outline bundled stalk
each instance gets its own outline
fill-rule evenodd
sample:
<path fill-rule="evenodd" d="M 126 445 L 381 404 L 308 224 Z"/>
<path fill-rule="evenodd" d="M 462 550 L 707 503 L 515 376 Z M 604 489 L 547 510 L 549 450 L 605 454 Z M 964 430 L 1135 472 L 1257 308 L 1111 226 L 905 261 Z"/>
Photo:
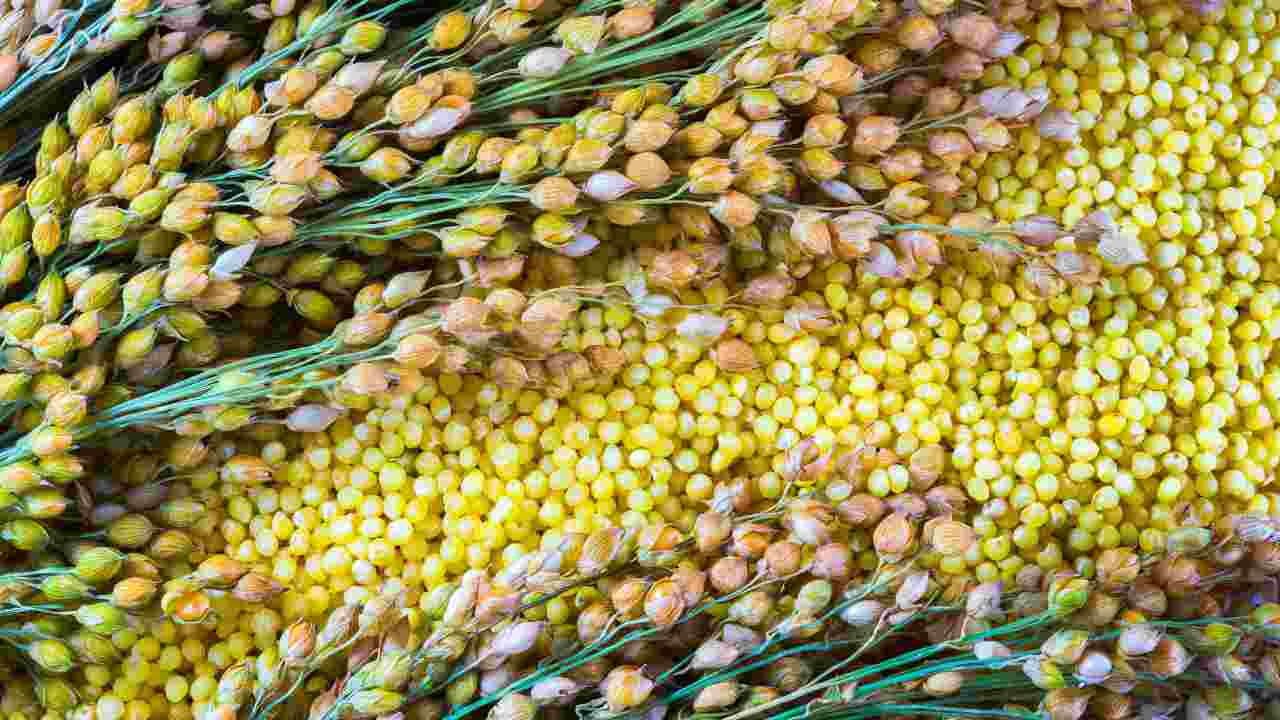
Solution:
<path fill-rule="evenodd" d="M 1140 704 L 1227 716 L 1249 711 L 1277 686 L 1268 639 L 1280 615 L 1280 605 L 1254 600 L 1231 613 L 1255 578 L 1245 553 L 1265 552 L 1259 541 L 1273 521 L 1244 515 L 1224 523 L 1217 544 L 1201 531 L 1178 534 L 1168 556 L 1143 560 L 1129 550 L 1110 551 L 1094 583 L 1069 573 L 1026 574 L 1012 590 L 995 583 L 973 584 L 919 567 L 920 549 L 956 553 L 967 533 L 945 515 L 908 517 L 900 511 L 869 521 L 864 498 L 833 507 L 797 498 L 748 515 L 706 511 L 689 539 L 670 526 L 602 530 L 587 537 L 567 536 L 557 548 L 525 556 L 495 576 L 472 570 L 458 583 L 434 588 L 416 608 L 401 594 L 335 610 L 321 631 L 301 620 L 282 634 L 279 647 L 225 672 L 211 713 L 220 718 L 266 718 L 298 703 L 293 694 L 337 680 L 312 701 L 307 716 L 315 720 L 396 714 L 456 719 L 486 710 L 494 718 L 556 716 L 566 707 L 581 717 L 660 717 L 672 713 L 741 720 L 755 716 L 846 718 L 893 715 L 961 715 L 1078 720 L 1088 711 L 1122 719 L 1138 712 Z M 867 570 L 844 537 L 869 523 L 881 564 Z M 581 609 L 575 623 L 551 616 L 546 603 L 558 597 Z M 920 540 L 906 533 L 924 525 Z"/>

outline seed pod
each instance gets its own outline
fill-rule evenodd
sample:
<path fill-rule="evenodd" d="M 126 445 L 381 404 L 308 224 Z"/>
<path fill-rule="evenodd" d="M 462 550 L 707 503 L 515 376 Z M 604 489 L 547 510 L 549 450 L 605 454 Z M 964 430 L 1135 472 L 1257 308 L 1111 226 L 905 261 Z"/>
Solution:
<path fill-rule="evenodd" d="M 759 627 L 764 623 L 774 605 L 773 598 L 764 591 L 756 590 L 737 599 L 730 606 L 728 616 L 731 621 L 750 627 Z"/>
<path fill-rule="evenodd" d="M 347 703 L 354 712 L 361 715 L 373 716 L 391 712 L 402 706 L 405 699 L 401 694 L 387 690 L 377 689 L 357 691 L 348 698 Z"/>
<path fill-rule="evenodd" d="M 277 649 L 282 662 L 287 666 L 296 667 L 305 664 L 315 651 L 316 645 L 316 629 L 313 624 L 304 620 L 299 620 L 291 624 L 280 637 Z"/>
<path fill-rule="evenodd" d="M 566 49 L 555 47 L 542 47 L 533 50 L 526 54 L 518 63 L 518 68 L 522 76 L 526 78 L 542 79 L 551 78 L 558 74 L 573 57 L 572 53 Z"/>
<path fill-rule="evenodd" d="M 155 533 L 155 526 L 145 516 L 137 514 L 130 514 L 121 517 L 113 522 L 106 530 L 106 537 L 113 544 L 121 548 L 132 549 L 139 548 L 147 544 Z"/>
<path fill-rule="evenodd" d="M 537 711 L 535 701 L 528 695 L 521 693 L 511 693 L 504 696 L 493 706 L 488 716 L 489 720 L 533 720 Z"/>
<path fill-rule="evenodd" d="M 784 657 L 771 663 L 765 670 L 765 678 L 768 685 L 784 693 L 793 692 L 808 684 L 813 677 L 813 671 L 806 662 L 796 657 Z"/>
<path fill-rule="evenodd" d="M 40 584 L 40 591 L 54 601 L 79 600 L 92 596 L 94 589 L 76 575 L 64 574 L 47 577 Z"/>
<path fill-rule="evenodd" d="M 644 600 L 644 612 L 649 621 L 659 628 L 666 628 L 671 626 L 683 615 L 685 608 L 683 593 L 679 586 L 673 581 L 669 579 L 659 581 L 652 586 L 646 594 Z"/>
<path fill-rule="evenodd" d="M 99 664 L 111 664 L 120 661 L 120 654 L 111 641 L 99 634 L 87 631 L 78 631 L 67 636 L 66 641 L 68 645 L 74 652 L 78 660 L 88 663 Z"/>
<path fill-rule="evenodd" d="M 195 547 L 195 543 L 187 533 L 177 530 L 164 530 L 154 537 L 148 547 L 148 554 L 160 560 L 170 560 L 188 555 Z"/>
<path fill-rule="evenodd" d="M 0 469 L 0 490 L 16 494 L 20 494 L 37 488 L 41 486 L 43 478 L 38 468 L 29 462 L 17 462 Z"/>
<path fill-rule="evenodd" d="M 375 151 L 360 164 L 360 170 L 368 178 L 378 183 L 391 184 L 397 182 L 405 177 L 412 171 L 413 161 L 411 157 L 402 151 L 394 148 L 384 147 Z"/>
<path fill-rule="evenodd" d="M 704 687 L 695 698 L 693 707 L 696 712 L 711 712 L 724 709 L 735 703 L 741 695 L 743 688 L 740 684 L 734 681 L 724 681 Z"/>
<path fill-rule="evenodd" d="M 20 518 L 6 523 L 0 527 L 0 539 L 4 539 L 20 550 L 31 552 L 38 552 L 43 550 L 51 544 L 52 538 L 46 528 L 36 521 L 24 518 Z"/>
<path fill-rule="evenodd" d="M 563 706 L 569 704 L 584 689 L 582 685 L 565 677 L 552 677 L 538 681 L 530 690 L 530 696 L 536 706 Z"/>
<path fill-rule="evenodd" d="M 545 623 L 537 622 L 519 622 L 508 626 L 495 636 L 489 647 L 489 651 L 494 656 L 500 658 L 507 658 L 525 653 L 532 649 L 547 627 Z"/>
<path fill-rule="evenodd" d="M 100 546 L 89 549 L 75 558 L 73 572 L 81 579 L 94 584 L 105 582 L 115 577 L 120 571 L 123 566 L 125 556 L 113 548 Z"/>
<path fill-rule="evenodd" d="M 249 661 L 243 660 L 232 665 L 225 670 L 219 680 L 215 694 L 216 702 L 222 705 L 239 706 L 248 701 L 252 695 L 254 686 L 254 675 L 252 667 Z"/>
<path fill-rule="evenodd" d="M 1116 588 L 1129 585 L 1136 579 L 1141 568 L 1138 557 L 1133 551 L 1126 548 L 1112 548 L 1104 551 L 1098 558 L 1096 566 L 1098 579 L 1104 586 Z"/>
<path fill-rule="evenodd" d="M 1108 655 L 1104 652 L 1097 650 L 1092 650 L 1086 653 L 1074 670 L 1075 675 L 1086 685 L 1095 685 L 1104 682 L 1110 675 L 1113 665 Z"/>
<path fill-rule="evenodd" d="M 1086 604 L 1089 594 L 1089 582 L 1082 578 L 1074 577 L 1055 580 L 1050 586 L 1048 596 L 1049 607 L 1057 614 L 1064 615 L 1077 611 Z"/>
<path fill-rule="evenodd" d="M 25 654 L 42 670 L 51 674 L 63 674 L 75 668 L 74 655 L 70 647 L 60 640 L 53 638 L 34 640 L 28 647 Z"/>
<path fill-rule="evenodd" d="M 1162 679 L 1168 679 L 1182 674 L 1189 668 L 1194 658 L 1178 640 L 1166 636 L 1158 642 L 1153 652 L 1149 655 L 1150 669 L 1153 674 Z"/>
<path fill-rule="evenodd" d="M 304 187 L 280 183 L 261 183 L 249 191 L 249 204 L 256 211 L 264 215 L 273 216 L 287 216 L 300 207 L 308 199 L 308 190 Z"/>
<path fill-rule="evenodd" d="M 76 426 L 84 420 L 88 412 L 88 399 L 85 395 L 67 391 L 63 391 L 51 398 L 45 408 L 45 419 L 49 422 L 64 427 Z"/>
<path fill-rule="evenodd" d="M 615 610 L 625 617 L 636 617 L 641 614 L 649 583 L 637 578 L 631 578 L 620 582 L 614 586 L 610 593 L 609 599 Z"/>
<path fill-rule="evenodd" d="M 570 148 L 565 158 L 562 169 L 565 173 L 573 174 L 593 172 L 602 168 L 609 158 L 612 151 L 608 144 L 600 140 L 589 138 L 583 138 L 576 141 Z"/>
<path fill-rule="evenodd" d="M 1039 656 L 1026 659 L 1022 666 L 1023 673 L 1028 677 L 1035 686 L 1043 690 L 1052 690 L 1064 688 L 1066 682 L 1062 672 L 1055 664 Z"/>
<path fill-rule="evenodd" d="M 127 626 L 127 615 L 123 610 L 104 602 L 83 605 L 75 610 L 74 616 L 79 623 L 87 629 L 98 634 L 108 636 Z"/>
<path fill-rule="evenodd" d="M 1042 702 L 1042 706 L 1049 720 L 1079 720 L 1083 717 L 1094 694 L 1092 690 L 1072 688 L 1060 688 L 1050 690 L 1045 696 Z"/>
<path fill-rule="evenodd" d="M 815 618 L 829 606 L 833 597 L 834 590 L 832 584 L 826 580 L 819 579 L 810 581 L 800 588 L 796 595 L 795 606 L 795 611 L 799 616 Z"/>
<path fill-rule="evenodd" d="M 963 672 L 955 671 L 945 671 L 930 675 L 926 680 L 923 686 L 924 692 L 933 697 L 944 697 L 956 694 L 964 685 L 966 678 Z"/>
<path fill-rule="evenodd" d="M 620 712 L 641 705 L 650 697 L 656 684 L 643 674 L 640 668 L 625 665 L 614 669 L 605 678 L 601 685 L 601 691 L 611 712 Z"/>
<path fill-rule="evenodd" d="M 1138 656 L 1145 655 L 1155 650 L 1161 638 L 1161 633 L 1155 627 L 1145 624 L 1134 624 L 1123 629 L 1116 641 L 1116 647 L 1122 653 L 1128 656 Z"/>
<path fill-rule="evenodd" d="M 1280 687 L 1280 654 L 1273 650 L 1262 656 L 1258 663 L 1258 673 L 1268 688 L 1273 689 Z"/>
<path fill-rule="evenodd" d="M 1219 657 L 1234 652 L 1241 642 L 1242 634 L 1234 627 L 1225 623 L 1216 622 L 1200 626 L 1194 626 L 1187 628 L 1183 635 L 1184 641 L 1191 651 L 1201 655 Z"/>
<path fill-rule="evenodd" d="M 57 323 L 50 323 L 41 327 L 30 340 L 31 351 L 37 360 L 46 361 L 53 361 L 60 360 L 68 355 L 77 345 L 75 335 L 68 326 Z"/>
<path fill-rule="evenodd" d="M 1086 650 L 1090 634 L 1084 631 L 1067 629 L 1058 631 L 1043 643 L 1040 648 L 1040 653 L 1055 663 L 1063 665 L 1072 665 L 1079 661 Z"/>
<path fill-rule="evenodd" d="M 129 577 L 118 582 L 113 586 L 111 600 L 113 605 L 126 610 L 135 610 L 144 608 L 151 603 L 159 589 L 159 583 L 149 578 L 141 577 Z"/>
<path fill-rule="evenodd" d="M 873 544 L 878 554 L 888 558 L 900 557 L 909 551 L 914 544 L 915 534 L 915 528 L 905 514 L 895 512 L 879 522 L 873 534 Z"/>

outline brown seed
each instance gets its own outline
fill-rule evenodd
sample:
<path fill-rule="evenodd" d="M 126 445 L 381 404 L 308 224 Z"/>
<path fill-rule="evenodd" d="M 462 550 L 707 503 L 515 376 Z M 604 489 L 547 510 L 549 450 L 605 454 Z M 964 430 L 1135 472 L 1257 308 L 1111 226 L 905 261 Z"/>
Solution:
<path fill-rule="evenodd" d="M 896 34 L 897 41 L 906 48 L 915 52 L 927 52 L 933 49 L 942 39 L 942 32 L 935 21 L 927 15 L 913 15 L 902 20 L 898 27 Z"/>
<path fill-rule="evenodd" d="M 741 695 L 743 688 L 740 684 L 734 681 L 726 681 L 713 684 L 703 688 L 696 696 L 693 705 L 694 712 L 712 712 L 726 708 L 735 703 Z"/>
<path fill-rule="evenodd" d="M 608 19 L 608 29 L 611 37 L 622 40 L 637 37 L 650 31 L 654 25 L 654 10 L 646 5 L 622 9 Z"/>
<path fill-rule="evenodd" d="M 478 284 L 482 287 L 492 287 L 512 282 L 519 278 L 523 272 L 526 262 L 525 256 L 521 255 L 502 258 L 481 258 L 477 260 L 477 272 Z"/>
<path fill-rule="evenodd" d="M 720 640 L 710 639 L 699 646 L 695 652 L 691 662 L 690 669 L 694 671 L 711 670 L 718 670 L 728 667 L 741 655 L 741 651 L 732 644 Z"/>
<path fill-rule="evenodd" d="M 469 297 L 462 297 L 450 303 L 445 309 L 443 317 L 445 331 L 454 334 L 483 330 L 490 310 L 480 299 Z"/>
<path fill-rule="evenodd" d="M 730 537 L 732 530 L 732 522 L 727 515 L 712 511 L 700 513 L 695 520 L 693 535 L 699 551 L 705 554 L 710 554 L 721 546 Z"/>
<path fill-rule="evenodd" d="M 718 559 L 708 570 L 708 577 L 713 588 L 722 594 L 732 593 L 742 587 L 748 581 L 750 572 L 748 562 L 741 557 L 729 556 Z"/>
<path fill-rule="evenodd" d="M 644 597 L 644 614 L 657 628 L 666 628 L 671 626 L 681 617 L 685 609 L 684 596 L 680 587 L 670 579 L 666 579 L 655 582 Z"/>
<path fill-rule="evenodd" d="M 905 514 L 895 512 L 879 522 L 873 534 L 873 544 L 877 552 L 881 555 L 888 558 L 895 558 L 903 556 L 913 545 L 915 538 L 915 528 Z"/>
<path fill-rule="evenodd" d="M 749 372 L 759 366 L 759 362 L 751 345 L 739 338 L 729 338 L 719 341 L 712 352 L 712 357 L 718 368 L 728 373 L 742 373 Z"/>
<path fill-rule="evenodd" d="M 732 190 L 718 196 L 710 213 L 719 221 L 732 228 L 741 228 L 751 225 L 755 220 L 759 211 L 759 204 L 751 197 L 743 193 Z"/>
<path fill-rule="evenodd" d="M 652 693 L 655 684 L 643 674 L 640 668 L 633 666 L 620 666 L 609 673 L 602 684 L 601 689 L 610 711 L 617 713 L 638 706 L 646 701 Z"/>
<path fill-rule="evenodd" d="M 948 33 L 956 44 L 963 48 L 976 52 L 984 52 L 999 38 L 1000 28 L 992 18 L 978 13 L 965 13 L 950 20 L 947 27 Z"/>
<path fill-rule="evenodd" d="M 709 157 L 695 159 L 686 172 L 690 185 L 690 189 L 697 193 L 706 194 L 716 194 L 726 192 L 732 185 L 735 175 L 729 160 L 723 158 Z"/>
<path fill-rule="evenodd" d="M 637 578 L 630 578 L 616 584 L 610 593 L 610 601 L 617 612 L 627 617 L 638 617 L 642 611 L 649 583 Z"/>
<path fill-rule="evenodd" d="M 837 582 L 843 582 L 852 577 L 854 568 L 852 551 L 850 547 L 844 544 L 836 543 L 830 543 L 816 548 L 810 567 L 810 573 L 817 577 Z"/>
<path fill-rule="evenodd" d="M 801 545 L 788 541 L 780 541 L 771 544 L 766 550 L 763 558 L 765 566 L 772 577 L 785 577 L 795 573 L 800 569 L 803 558 L 803 550 Z"/>
<path fill-rule="evenodd" d="M 666 147 L 675 134 L 675 129 L 667 123 L 657 120 L 642 119 L 633 122 L 627 130 L 623 139 L 623 144 L 629 152 L 635 153 L 656 151 Z"/>
<path fill-rule="evenodd" d="M 1094 691 L 1090 689 L 1070 688 L 1060 688 L 1048 691 L 1041 703 L 1049 720 L 1081 720 L 1089 706 Z"/>
<path fill-rule="evenodd" d="M 285 591 L 285 587 L 268 576 L 258 573 L 247 573 L 236 584 L 232 592 L 233 596 L 241 601 L 258 604 L 263 603 Z"/>
<path fill-rule="evenodd" d="M 636 541 L 637 547 L 643 550 L 651 552 L 665 552 L 674 549 L 683 539 L 679 530 L 672 525 L 664 523 L 655 523 L 646 526 L 640 533 Z"/>
<path fill-rule="evenodd" d="M 626 364 L 626 356 L 620 349 L 600 345 L 591 347 L 586 350 L 586 355 L 593 369 L 597 372 L 607 375 L 611 375 L 621 370 Z"/>
<path fill-rule="evenodd" d="M 153 600 L 159 588 L 159 584 L 156 580 L 144 577 L 129 577 L 118 582 L 113 586 L 111 600 L 112 604 L 126 610 L 143 608 Z"/>
<path fill-rule="evenodd" d="M 968 81 L 980 79 L 984 72 L 986 61 L 985 57 L 977 52 L 969 50 L 956 50 L 949 54 L 943 65 L 943 76 L 951 80 Z"/>
<path fill-rule="evenodd" d="M 577 632 L 579 640 L 584 643 L 590 643 L 603 634 L 611 621 L 612 611 L 606 603 L 598 602 L 587 607 L 579 614 L 577 622 Z"/>
<path fill-rule="evenodd" d="M 495 360 L 490 371 L 495 383 L 498 383 L 498 387 L 518 389 L 529 385 L 529 371 L 526 367 L 524 361 L 518 360 L 514 357 L 502 356 Z"/>
<path fill-rule="evenodd" d="M 808 684 L 813 677 L 813 671 L 806 662 L 800 658 L 792 656 L 793 657 L 784 657 L 772 663 L 764 670 L 767 684 L 783 692 L 787 693 L 796 691 Z"/>
<path fill-rule="evenodd" d="M 937 117 L 951 114 L 959 110 L 965 98 L 955 89 L 946 85 L 941 85 L 932 88 L 926 93 L 923 112 L 928 117 Z"/>
<path fill-rule="evenodd" d="M 849 498 L 837 505 L 836 512 L 848 523 L 854 527 L 866 528 L 877 525 L 887 511 L 887 507 L 883 500 L 870 494 L 858 494 Z"/>
<path fill-rule="evenodd" d="M 672 250 L 656 256 L 648 274 L 649 281 L 657 287 L 673 289 L 681 289 L 688 286 L 697 275 L 698 269 L 696 261 L 690 253 L 684 250 Z"/>
<path fill-rule="evenodd" d="M 1161 617 L 1168 611 L 1168 599 L 1163 589 L 1147 580 L 1139 579 L 1131 587 L 1128 594 L 1129 603 L 1135 609 L 1151 617 Z"/>
<path fill-rule="evenodd" d="M 663 186 L 670 180 L 672 173 L 666 161 L 660 156 L 654 152 L 644 151 L 631 156 L 627 161 L 625 168 L 625 174 L 640 190 L 654 190 Z"/>
<path fill-rule="evenodd" d="M 925 530 L 926 539 L 937 551 L 947 556 L 963 555 L 976 541 L 976 534 L 972 528 L 965 524 L 955 521 L 935 518 L 926 523 Z"/>
<path fill-rule="evenodd" d="M 1136 580 L 1141 569 L 1141 564 L 1136 554 L 1132 550 L 1125 548 L 1111 548 L 1106 550 L 1097 558 L 1096 571 L 1099 582 L 1105 587 L 1117 587 L 1128 586 Z"/>
<path fill-rule="evenodd" d="M 360 395 L 372 395 L 385 392 L 390 388 L 390 378 L 384 367 L 377 363 L 365 362 L 351 367 L 343 374 L 342 387 L 353 394 Z"/>
<path fill-rule="evenodd" d="M 876 156 L 884 154 L 896 144 L 901 132 L 897 119 L 891 116 L 874 115 L 861 119 L 855 129 L 855 134 L 850 146 L 851 150 L 857 154 L 869 156 Z"/>
<path fill-rule="evenodd" d="M 429 367 L 440 357 L 442 350 L 440 343 L 431 335 L 420 333 L 404 337 L 398 342 L 394 357 L 398 363 L 419 369 L 425 369 Z"/>
<path fill-rule="evenodd" d="M 574 208 L 579 195 L 579 191 L 572 181 L 562 176 L 550 176 L 538 181 L 529 191 L 529 202 L 539 209 L 548 212 L 564 212 Z"/>

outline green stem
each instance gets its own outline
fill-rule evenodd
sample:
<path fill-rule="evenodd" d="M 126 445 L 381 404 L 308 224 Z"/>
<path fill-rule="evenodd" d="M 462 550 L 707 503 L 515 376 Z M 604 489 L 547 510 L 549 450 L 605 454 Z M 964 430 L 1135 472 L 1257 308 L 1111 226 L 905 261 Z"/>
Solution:
<path fill-rule="evenodd" d="M 829 688 L 858 681 L 886 671 L 923 660 L 941 653 L 959 644 L 968 644 L 994 637 L 1015 633 L 1044 623 L 1057 617 L 1051 610 L 985 631 L 961 638 L 951 643 L 935 644 L 900 655 L 892 659 L 814 684 L 805 687 L 774 700 L 729 716 L 723 720 L 743 720 L 770 709 L 787 704 Z"/>

